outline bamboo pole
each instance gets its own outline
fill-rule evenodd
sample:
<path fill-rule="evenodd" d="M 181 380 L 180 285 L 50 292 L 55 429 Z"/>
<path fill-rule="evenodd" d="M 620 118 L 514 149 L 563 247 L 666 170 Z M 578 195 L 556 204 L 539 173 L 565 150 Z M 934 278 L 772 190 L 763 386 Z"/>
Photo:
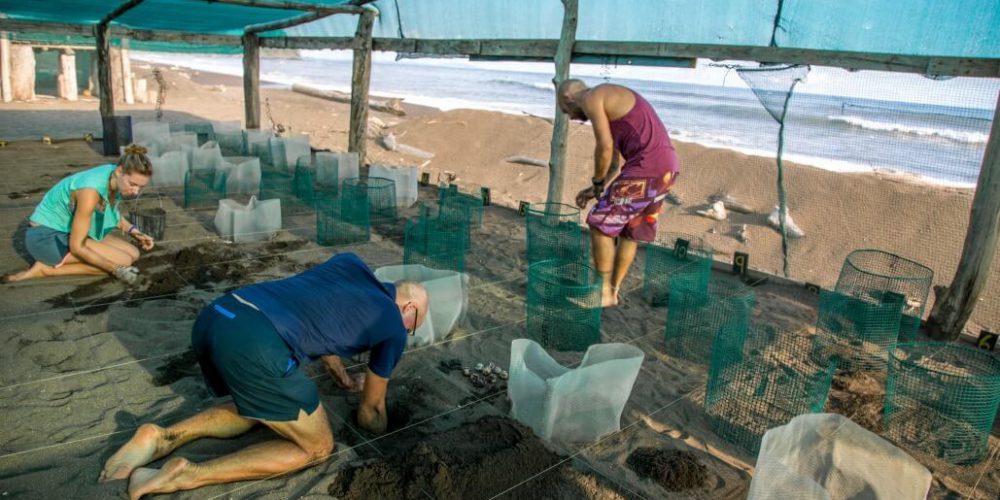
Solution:
<path fill-rule="evenodd" d="M 549 177 L 547 195 L 547 202 L 561 203 L 564 189 L 565 171 L 569 117 L 559 109 L 556 103 L 555 116 L 551 142 L 549 164 Z M 570 63 L 572 55 L 576 32 L 578 11 L 578 0 L 563 0 L 564 8 L 564 15 L 560 40 L 555 56 L 555 75 L 553 79 L 553 83 L 557 89 L 562 82 L 569 77 Z"/>
<path fill-rule="evenodd" d="M 247 33 L 242 36 L 243 44 L 243 68 L 245 123 L 245 129 L 260 129 L 260 97 L 259 48 L 259 38 L 251 33 Z"/>
<path fill-rule="evenodd" d="M 0 99 L 4 102 L 11 102 L 13 98 L 11 82 L 11 45 L 6 32 L 0 32 Z"/>
<path fill-rule="evenodd" d="M 372 38 L 375 10 L 365 9 L 359 18 L 355 37 L 357 44 L 353 56 L 352 90 L 351 95 L 351 108 L 349 130 L 349 141 L 348 152 L 358 152 L 360 164 L 364 166 L 366 155 L 366 136 L 369 92 L 371 71 Z"/>
<path fill-rule="evenodd" d="M 991 131 L 977 183 L 961 259 L 951 285 L 936 293 L 936 302 L 926 324 L 928 332 L 933 338 L 953 340 L 960 336 L 978 301 L 981 292 L 988 280 L 991 266 L 996 257 L 1000 222 L 1000 94 L 998 100 Z"/>

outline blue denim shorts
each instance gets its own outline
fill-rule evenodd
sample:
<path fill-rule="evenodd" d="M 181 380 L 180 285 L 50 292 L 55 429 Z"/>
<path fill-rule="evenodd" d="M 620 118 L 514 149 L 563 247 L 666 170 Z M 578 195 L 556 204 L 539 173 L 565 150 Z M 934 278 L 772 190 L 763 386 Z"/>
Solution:
<path fill-rule="evenodd" d="M 54 266 L 60 263 L 69 252 L 69 233 L 62 232 L 45 226 L 34 226 L 28 228 L 25 234 L 25 245 L 30 255 L 37 261 L 50 266 Z"/>

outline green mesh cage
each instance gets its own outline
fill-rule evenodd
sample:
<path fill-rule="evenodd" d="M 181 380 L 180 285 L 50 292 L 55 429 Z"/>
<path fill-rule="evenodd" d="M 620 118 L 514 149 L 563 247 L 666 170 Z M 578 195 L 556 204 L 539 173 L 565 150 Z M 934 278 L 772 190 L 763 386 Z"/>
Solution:
<path fill-rule="evenodd" d="M 668 232 L 658 236 L 655 242 L 646 246 L 643 294 L 644 300 L 655 306 L 667 305 L 671 277 L 682 274 L 696 274 L 706 288 L 711 273 L 713 258 L 712 249 L 699 237 L 690 234 Z"/>
<path fill-rule="evenodd" d="M 529 205 L 526 214 L 527 242 L 527 259 L 529 264 L 541 261 L 554 259 L 566 262 L 588 263 L 590 246 L 587 236 L 579 227 L 579 209 L 566 204 L 554 203 L 536 203 Z"/>
<path fill-rule="evenodd" d="M 272 155 L 272 149 L 267 142 L 258 142 L 251 145 L 252 150 L 250 153 L 252 156 L 257 157 L 260 161 L 262 168 L 269 166 L 274 167 L 276 166 Z"/>
<path fill-rule="evenodd" d="M 904 342 L 916 339 L 933 280 L 933 270 L 921 264 L 884 251 L 869 249 L 852 251 L 845 260 L 834 291 L 868 300 L 873 299 L 877 301 L 900 299 L 891 297 L 886 299 L 887 293 L 891 293 L 901 295 L 904 306 L 899 332 L 899 340 Z"/>
<path fill-rule="evenodd" d="M 885 372 L 889 352 L 896 346 L 903 304 L 900 296 L 891 294 L 883 301 L 867 300 L 846 295 L 832 291 L 822 290 L 819 298 L 816 331 L 816 345 L 822 356 L 839 359 L 839 368 L 849 371 Z"/>
<path fill-rule="evenodd" d="M 422 205 L 419 218 L 406 220 L 404 242 L 404 264 L 421 264 L 434 269 L 444 269 L 464 272 L 469 229 L 467 217 L 452 217 L 456 212 L 433 212 L 426 205 Z M 464 215 L 464 211 L 458 213 Z"/>
<path fill-rule="evenodd" d="M 484 211 L 483 201 L 481 197 L 460 193 L 455 189 L 441 187 L 439 190 L 439 205 L 443 211 L 448 210 L 453 210 L 467 212 L 470 226 L 473 229 L 481 227 L 483 219 Z"/>
<path fill-rule="evenodd" d="M 825 406 L 836 367 L 833 363 L 810 355 L 811 338 L 800 333 L 778 330 L 768 326 L 754 326 L 743 335 L 742 330 L 720 333 L 712 349 L 705 401 L 705 409 L 712 427 L 716 434 L 751 454 L 757 454 L 764 433 L 769 429 L 788 423 L 791 419 L 801 414 L 821 412 Z"/>
<path fill-rule="evenodd" d="M 219 146 L 222 156 L 240 156 L 246 154 L 244 135 L 243 130 L 228 130 L 224 131 L 215 131 L 215 139 Z"/>
<path fill-rule="evenodd" d="M 337 246 L 368 242 L 370 235 L 370 222 L 368 204 L 368 190 L 363 186 L 355 184 L 345 185 L 338 197 L 320 198 L 315 199 L 317 227 L 317 243 L 322 245 Z"/>
<path fill-rule="evenodd" d="M 315 182 L 316 171 L 313 162 L 312 156 L 303 156 L 298 159 L 294 172 L 293 179 L 293 188 L 295 196 L 304 204 L 311 206 L 314 204 L 316 199 L 325 198 L 332 198 L 337 196 L 337 189 L 332 189 L 324 195 L 318 195 Z"/>
<path fill-rule="evenodd" d="M 184 209 L 200 209 L 217 207 L 219 202 L 224 196 L 224 194 L 213 189 L 215 175 L 215 171 L 210 169 L 204 170 L 190 170 L 185 174 L 184 193 Z"/>
<path fill-rule="evenodd" d="M 210 141 L 216 141 L 213 125 L 208 122 L 198 122 L 196 123 L 188 123 L 183 125 L 183 130 L 187 132 L 192 132 L 197 134 L 198 144 L 200 146 Z"/>
<path fill-rule="evenodd" d="M 364 189 L 367 193 L 367 199 L 370 212 L 369 216 L 371 225 L 390 224 L 395 223 L 397 219 L 396 197 L 395 182 L 390 179 L 375 177 L 369 177 L 363 178 L 355 177 L 343 180 L 342 189 Z"/>
<path fill-rule="evenodd" d="M 260 199 L 274 199 L 276 198 L 290 201 L 294 194 L 294 177 L 287 173 L 276 168 L 270 166 L 266 168 L 262 166 L 261 172 L 260 193 Z"/>
<path fill-rule="evenodd" d="M 601 303 L 602 281 L 600 274 L 591 267 L 577 262 L 569 262 L 557 259 L 552 259 L 529 264 L 526 304 L 527 316 L 527 335 L 547 349 L 581 351 L 601 341 Z"/>
<path fill-rule="evenodd" d="M 755 304 L 755 295 L 753 289 L 735 280 L 721 279 L 706 281 L 697 273 L 676 274 L 671 282 L 671 292 L 669 297 L 665 335 L 665 353 L 700 364 L 708 364 L 714 343 L 719 335 L 744 335 L 749 327 L 751 314 Z"/>
<path fill-rule="evenodd" d="M 899 344 L 890 354 L 889 371 L 886 388 L 886 403 L 884 417 L 886 435 L 902 448 L 936 457 L 956 465 L 969 465 L 983 460 L 988 448 L 988 441 L 1000 401 L 1000 361 L 985 351 L 946 342 L 912 342 Z"/>

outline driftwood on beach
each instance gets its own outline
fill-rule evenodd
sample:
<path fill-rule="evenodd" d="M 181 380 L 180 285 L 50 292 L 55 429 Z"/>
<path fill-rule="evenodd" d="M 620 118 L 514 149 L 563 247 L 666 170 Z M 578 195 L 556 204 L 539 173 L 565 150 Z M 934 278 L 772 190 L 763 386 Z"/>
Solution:
<path fill-rule="evenodd" d="M 346 103 L 351 103 L 351 95 L 347 93 L 331 90 L 320 89 L 300 84 L 292 84 L 292 91 L 323 99 Z M 368 104 L 369 108 L 378 111 L 392 114 L 398 116 L 404 116 L 405 112 L 401 104 L 401 99 L 393 99 L 383 100 L 369 99 Z"/>

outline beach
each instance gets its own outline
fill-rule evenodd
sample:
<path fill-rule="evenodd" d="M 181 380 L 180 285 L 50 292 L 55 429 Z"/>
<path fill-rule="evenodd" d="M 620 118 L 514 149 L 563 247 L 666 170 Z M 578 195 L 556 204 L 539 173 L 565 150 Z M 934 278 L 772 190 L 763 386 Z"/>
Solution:
<path fill-rule="evenodd" d="M 388 389 L 390 406 L 398 408 L 392 433 L 377 438 L 357 429 L 351 415 L 358 398 L 338 391 L 319 366 L 309 367 L 332 419 L 337 448 L 332 460 L 281 478 L 211 487 L 176 495 L 180 498 L 233 497 L 286 498 L 336 493 L 351 499 L 353 479 L 379 482 L 359 470 L 381 460 L 395 473 L 412 474 L 398 457 L 420 446 L 430 462 L 454 471 L 455 483 L 432 494 L 445 499 L 466 481 L 490 485 L 473 496 L 527 498 L 544 486 L 548 498 L 743 498 L 750 484 L 755 457 L 717 437 L 703 412 L 706 367 L 677 358 L 662 349 L 665 309 L 644 303 L 642 251 L 625 283 L 622 305 L 602 313 L 602 341 L 637 345 L 646 355 L 621 421 L 622 430 L 594 443 L 544 443 L 510 424 L 505 390 L 478 391 L 461 374 L 438 368 L 446 361 L 510 363 L 510 341 L 525 336 L 525 230 L 518 203 L 544 201 L 548 181 L 547 168 L 507 162 L 511 156 L 548 159 L 551 124 L 544 117 L 468 109 L 438 110 L 404 103 L 405 117 L 370 111 L 380 133 L 391 133 L 401 143 L 432 153 L 432 159 L 387 150 L 369 136 L 365 163 L 411 166 L 429 174 L 431 186 L 421 187 L 421 200 L 436 199 L 438 183 L 454 182 L 462 192 L 476 194 L 488 186 L 492 199 L 465 261 L 471 284 L 467 319 L 444 342 L 409 350 Z M 119 495 L 125 486 L 95 482 L 102 463 L 140 423 L 178 421 L 213 403 L 189 354 L 190 326 L 200 308 L 225 291 L 244 284 L 286 276 L 326 260 L 334 252 L 355 251 L 373 268 L 402 263 L 402 224 L 374 229 L 371 243 L 336 249 L 315 244 L 315 216 L 306 209 L 287 207 L 279 236 L 268 242 L 225 244 L 212 231 L 212 211 L 182 210 L 175 190 L 165 190 L 163 198 L 146 197 L 141 204 L 162 203 L 168 215 L 165 241 L 138 263 L 144 279 L 139 289 L 128 289 L 110 280 L 75 278 L 5 285 L 0 291 L 3 320 L 3 412 L 7 424 L 0 437 L 0 489 L 16 497 L 95 498 Z M 864 248 L 882 249 L 933 268 L 935 285 L 948 285 L 959 261 L 973 190 L 932 184 L 912 175 L 883 172 L 837 172 L 784 161 L 789 211 L 806 236 L 790 242 L 790 280 L 762 278 L 783 275 L 781 238 L 765 221 L 777 203 L 774 159 L 674 140 L 682 168 L 674 190 L 682 205 L 667 204 L 660 220 L 660 235 L 691 234 L 709 246 L 718 262 L 730 262 L 735 252 L 746 252 L 756 280 L 753 320 L 791 331 L 814 331 L 817 298 L 803 283 L 832 289 L 849 252 Z M 32 103 L 0 103 L 0 139 L 12 141 L 0 152 L 5 196 L 0 202 L 5 239 L 14 243 L 1 250 L 4 273 L 26 266 L 17 242 L 23 219 L 49 186 L 64 175 L 106 161 L 79 137 L 101 131 L 95 98 L 72 103 L 44 97 Z M 171 125 L 211 120 L 242 120 L 242 81 L 229 76 L 158 65 L 168 85 L 163 116 Z M 261 90 L 262 123 L 309 135 L 312 148 L 344 151 L 347 144 L 349 105 L 304 96 L 274 84 Z M 995 498 L 1000 492 L 1000 464 L 995 457 L 975 466 L 951 467 L 924 461 L 935 475 L 930 498 Z M 645 446 L 685 451 L 702 465 L 707 480 L 670 488 L 638 475 L 628 463 L 631 452 Z M 594 141 L 588 124 L 570 125 L 564 204 L 590 182 Z M 205 440 L 183 447 L 181 455 L 198 462 L 267 438 L 260 429 L 234 440 Z M 969 329 L 1000 328 L 1000 273 L 992 272 Z M 718 222 L 698 214 L 715 194 L 725 194 L 751 209 Z M 446 450 L 477 435 L 476 429 L 489 429 L 496 448 L 464 450 L 458 463 L 445 458 Z M 117 107 L 136 121 L 155 120 L 153 103 Z M 854 411 L 838 383 L 828 411 Z M 519 471 L 485 484 L 480 468 Z M 582 352 L 559 352 L 555 359 L 568 366 L 580 362 Z M 136 76 L 151 79 L 153 65 L 136 62 Z M 989 449 L 997 450 L 998 426 L 994 426 Z M 533 450 L 534 462 L 510 450 Z M 427 484 L 412 480 L 413 491 L 427 492 Z M 57 139 L 49 146 L 38 141 L 42 135 Z M 417 215 L 415 207 L 401 211 L 401 217 Z"/>

